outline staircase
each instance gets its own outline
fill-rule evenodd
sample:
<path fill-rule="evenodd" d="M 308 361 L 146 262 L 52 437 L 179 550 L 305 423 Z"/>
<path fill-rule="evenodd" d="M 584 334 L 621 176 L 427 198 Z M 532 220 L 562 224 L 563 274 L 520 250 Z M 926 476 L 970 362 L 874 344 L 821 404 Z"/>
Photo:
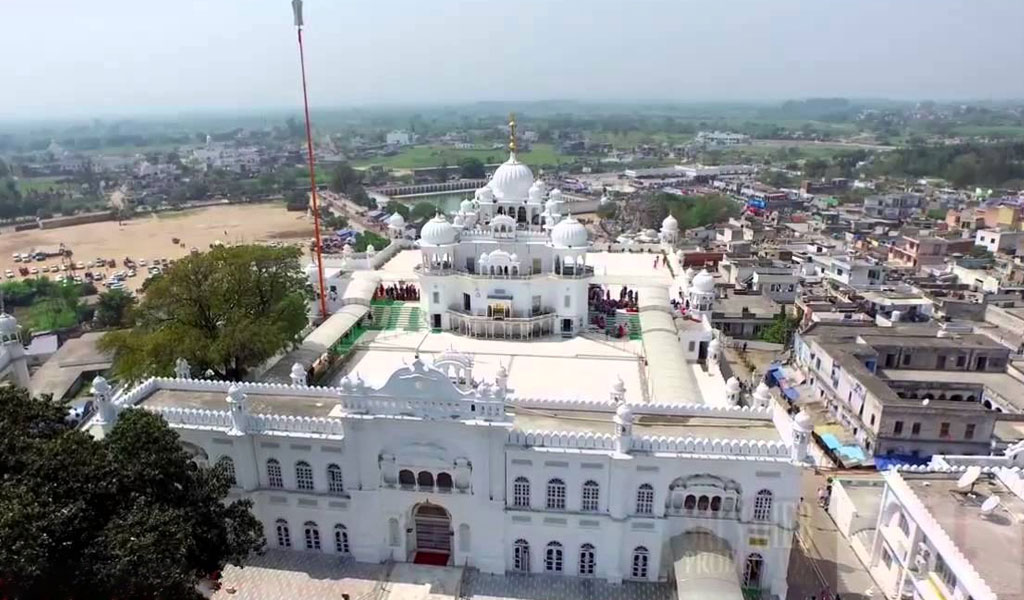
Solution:
<path fill-rule="evenodd" d="M 642 336 L 642 330 L 638 315 L 617 311 L 612 318 L 606 318 L 606 325 L 604 329 L 605 334 L 612 337 L 616 335 L 620 324 L 627 330 L 627 337 L 631 340 L 640 340 Z M 588 322 L 592 322 L 596 313 L 588 313 Z"/>
<path fill-rule="evenodd" d="M 371 313 L 373 317 L 373 323 L 368 329 L 375 330 L 392 330 L 419 331 L 424 325 L 418 304 L 397 301 L 386 304 L 374 304 L 371 308 Z"/>

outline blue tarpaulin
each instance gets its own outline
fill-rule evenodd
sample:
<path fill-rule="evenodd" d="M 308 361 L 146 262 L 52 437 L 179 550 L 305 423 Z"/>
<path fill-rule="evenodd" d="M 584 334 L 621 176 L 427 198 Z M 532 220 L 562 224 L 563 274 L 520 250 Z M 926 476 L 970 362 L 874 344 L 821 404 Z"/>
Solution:
<path fill-rule="evenodd" d="M 897 455 L 874 456 L 874 461 L 876 468 L 880 471 L 887 470 L 895 465 L 924 465 L 930 463 L 930 457 L 925 457 L 906 455 Z"/>

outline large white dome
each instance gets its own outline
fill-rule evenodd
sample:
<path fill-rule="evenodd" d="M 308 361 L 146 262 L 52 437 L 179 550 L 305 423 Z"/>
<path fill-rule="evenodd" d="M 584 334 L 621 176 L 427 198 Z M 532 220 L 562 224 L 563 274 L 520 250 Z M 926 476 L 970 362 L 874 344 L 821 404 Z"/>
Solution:
<path fill-rule="evenodd" d="M 552 244 L 556 247 L 583 247 L 587 245 L 588 237 L 587 231 L 584 225 L 570 215 L 566 218 L 559 221 L 551 230 L 551 238 Z"/>
<path fill-rule="evenodd" d="M 534 177 L 529 167 L 523 163 L 519 162 L 513 153 L 506 162 L 499 166 L 493 175 L 488 185 L 493 190 L 497 200 L 520 200 L 528 198 L 530 189 L 534 182 Z"/>
<path fill-rule="evenodd" d="M 714 293 L 714 280 L 712 275 L 705 270 L 701 270 L 691 281 L 691 290 L 702 293 Z"/>
<path fill-rule="evenodd" d="M 421 243 L 434 246 L 452 244 L 455 240 L 457 231 L 448 222 L 444 216 L 439 214 L 425 224 L 421 231 Z"/>
<path fill-rule="evenodd" d="M 670 213 L 662 222 L 661 227 L 662 231 L 678 231 L 678 222 Z"/>

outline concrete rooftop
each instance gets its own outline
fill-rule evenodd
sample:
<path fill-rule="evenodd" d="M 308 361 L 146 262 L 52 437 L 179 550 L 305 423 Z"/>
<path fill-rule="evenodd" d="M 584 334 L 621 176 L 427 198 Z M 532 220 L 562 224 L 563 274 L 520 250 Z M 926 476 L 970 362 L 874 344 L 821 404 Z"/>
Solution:
<path fill-rule="evenodd" d="M 957 490 L 955 477 L 945 479 L 932 476 L 916 477 L 904 474 L 903 478 L 942 528 L 1001 600 L 1019 600 L 1024 598 L 1024 518 L 1024 502 L 996 480 L 983 476 L 975 486 L 975 494 L 969 497 Z M 1001 498 L 1000 507 L 990 516 L 982 517 L 979 508 L 982 502 L 992 494 Z"/>

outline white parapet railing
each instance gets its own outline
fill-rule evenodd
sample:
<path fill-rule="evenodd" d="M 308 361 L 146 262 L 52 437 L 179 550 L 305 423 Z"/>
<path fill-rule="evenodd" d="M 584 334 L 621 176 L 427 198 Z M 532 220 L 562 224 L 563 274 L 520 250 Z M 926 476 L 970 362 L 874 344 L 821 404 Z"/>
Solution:
<path fill-rule="evenodd" d="M 655 452 L 684 454 L 741 456 L 789 459 L 789 449 L 784 443 L 772 441 L 700 438 L 688 437 L 682 438 L 660 437 L 635 437 L 630 439 L 630 450 L 640 452 Z M 588 432 L 568 432 L 512 430 L 509 434 L 508 443 L 516 446 L 579 449 L 614 450 L 616 444 L 614 435 Z"/>

